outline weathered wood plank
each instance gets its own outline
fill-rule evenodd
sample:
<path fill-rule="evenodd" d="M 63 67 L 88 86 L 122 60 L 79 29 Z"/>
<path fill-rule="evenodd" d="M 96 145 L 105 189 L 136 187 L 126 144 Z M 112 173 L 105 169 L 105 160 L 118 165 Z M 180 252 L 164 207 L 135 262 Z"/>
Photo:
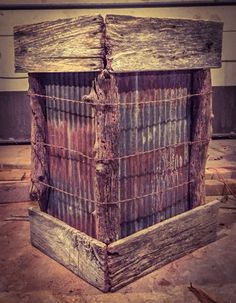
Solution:
<path fill-rule="evenodd" d="M 0 203 L 19 202 L 29 201 L 30 199 L 29 193 L 30 187 L 30 181 L 3 181 L 1 182 L 0 183 Z"/>
<path fill-rule="evenodd" d="M 115 105 L 118 103 L 118 90 L 115 78 L 105 70 L 99 75 L 95 85 L 95 90 L 97 95 L 95 120 L 96 130 L 96 140 L 94 148 L 96 165 L 95 170 L 95 192 L 97 204 L 96 205 L 96 235 L 97 239 L 107 244 L 115 241 L 119 239 L 120 231 L 119 204 L 109 204 L 109 202 L 118 200 L 118 178 L 119 168 L 118 159 L 114 160 L 112 159 L 118 156 L 118 146 L 120 130 L 120 120 L 119 111 Z"/>
<path fill-rule="evenodd" d="M 219 201 L 214 201 L 205 205 L 201 206 L 155 225 L 109 245 L 108 248 L 108 262 L 109 278 L 112 292 L 144 275 L 169 263 L 215 240 L 216 239 L 217 213 L 219 205 Z"/>
<path fill-rule="evenodd" d="M 63 265 L 74 273 L 101 290 L 106 291 L 108 286 L 107 281 L 106 258 L 106 245 L 73 228 L 61 221 L 49 215 L 34 208 L 29 208 L 30 223 L 31 241 L 32 245 L 36 247 L 47 255 Z"/>
<path fill-rule="evenodd" d="M 223 23 L 219 22 L 196 20 L 172 19 L 144 18 L 140 18 L 129 16 L 107 15 L 105 20 L 106 26 L 107 69 L 117 72 L 155 70 L 167 70 L 205 68 L 209 67 L 214 68 L 221 66 L 222 32 L 223 28 Z"/>
<path fill-rule="evenodd" d="M 30 104 L 32 117 L 31 124 L 31 147 L 32 179 L 33 181 L 30 196 L 33 201 L 38 201 L 41 210 L 46 211 L 47 209 L 49 189 L 40 182 L 49 183 L 49 177 L 48 154 L 46 147 L 42 144 L 47 141 L 47 130 L 46 113 L 46 109 L 45 98 L 38 97 L 33 94 L 45 95 L 45 88 L 41 83 L 38 75 L 34 73 L 29 73 L 29 86 Z"/>
<path fill-rule="evenodd" d="M 103 68 L 103 59 L 104 55 L 103 42 L 103 28 L 104 24 L 103 19 L 99 14 L 95 16 L 83 16 L 78 18 L 68 19 L 64 19 L 14 27 L 15 59 L 15 68 L 16 72 L 62 72 L 95 71 Z"/>
<path fill-rule="evenodd" d="M 193 94 L 200 94 L 192 98 L 191 115 L 191 141 L 204 141 L 206 142 L 195 143 L 191 145 L 190 152 L 190 170 L 189 177 L 191 181 L 195 181 L 189 185 L 189 193 L 190 209 L 205 203 L 205 169 L 206 165 L 208 148 L 210 139 L 212 134 L 212 100 L 211 89 L 212 91 L 210 69 L 201 69 L 203 70 L 193 71 L 193 82 L 192 86 Z"/>

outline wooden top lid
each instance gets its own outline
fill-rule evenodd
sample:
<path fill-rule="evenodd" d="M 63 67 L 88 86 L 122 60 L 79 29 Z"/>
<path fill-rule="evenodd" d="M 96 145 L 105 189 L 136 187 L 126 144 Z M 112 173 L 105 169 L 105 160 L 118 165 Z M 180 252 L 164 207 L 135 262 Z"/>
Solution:
<path fill-rule="evenodd" d="M 138 17 L 114 15 L 107 15 L 105 19 L 99 15 L 94 16 L 86 16 L 70 19 L 62 19 L 14 27 L 15 61 L 15 72 L 74 72 L 99 71 L 106 68 L 112 72 L 120 72 L 188 69 L 211 68 L 217 68 L 221 66 L 222 35 L 223 23 L 210 21 L 177 19 L 144 18 Z"/>

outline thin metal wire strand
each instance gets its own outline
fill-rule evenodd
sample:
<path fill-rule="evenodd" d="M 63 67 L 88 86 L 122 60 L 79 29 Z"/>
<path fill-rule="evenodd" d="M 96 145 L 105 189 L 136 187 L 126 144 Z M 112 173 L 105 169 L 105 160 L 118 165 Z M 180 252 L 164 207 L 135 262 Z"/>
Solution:
<path fill-rule="evenodd" d="M 145 198 L 146 197 L 153 195 L 157 195 L 175 189 L 189 184 L 195 182 L 194 180 L 184 182 L 175 186 L 167 188 L 168 189 L 152 192 L 141 196 L 137 196 L 130 198 L 116 201 L 112 201 L 108 203 L 99 203 L 94 200 L 85 198 L 66 191 L 46 183 L 42 181 L 31 179 L 32 183 L 38 183 L 52 189 L 57 191 L 75 198 L 79 199 L 92 203 L 96 205 L 102 206 L 115 205 L 131 201 Z"/>
<path fill-rule="evenodd" d="M 201 96 L 205 95 L 209 95 L 212 94 L 212 91 L 196 94 L 189 94 L 182 96 L 177 97 L 168 99 L 156 100 L 145 101 L 141 101 L 137 103 L 133 102 L 120 103 L 120 102 L 114 104 L 106 103 L 96 103 L 92 101 L 75 100 L 71 99 L 63 98 L 54 96 L 50 96 L 33 93 L 28 93 L 28 96 L 45 98 L 49 99 L 65 101 L 75 103 L 88 105 L 92 105 L 97 106 L 95 105 L 102 106 L 126 106 L 139 105 L 144 104 L 144 105 L 148 104 L 152 104 L 166 102 L 174 102 L 178 100 L 185 99 L 190 100 L 191 97 Z"/>
<path fill-rule="evenodd" d="M 38 142 L 35 144 L 41 144 L 48 147 L 52 147 L 52 148 L 64 150 L 69 152 L 76 153 L 81 156 L 85 158 L 90 160 L 101 161 L 108 161 L 125 159 L 138 156 L 142 156 L 143 155 L 152 153 L 167 149 L 181 147 L 179 146 L 186 145 L 191 145 L 203 143 L 204 144 L 205 143 L 206 144 L 210 142 L 210 139 L 208 138 L 202 140 L 188 141 L 183 142 L 165 146 L 154 149 L 128 155 L 118 157 L 106 158 L 96 159 L 98 158 L 88 156 L 88 155 L 82 153 L 82 152 L 71 149 L 65 147 L 47 143 L 42 142 Z"/>

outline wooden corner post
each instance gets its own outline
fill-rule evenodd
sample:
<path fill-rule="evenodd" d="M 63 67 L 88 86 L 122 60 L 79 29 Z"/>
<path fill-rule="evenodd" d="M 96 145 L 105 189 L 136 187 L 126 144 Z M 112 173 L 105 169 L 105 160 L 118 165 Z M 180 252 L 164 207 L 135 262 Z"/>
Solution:
<path fill-rule="evenodd" d="M 29 73 L 28 77 L 29 81 L 29 88 L 28 93 L 30 97 L 31 115 L 31 144 L 32 148 L 31 150 L 32 172 L 32 185 L 30 195 L 31 200 L 38 201 L 41 210 L 46 212 L 48 201 L 48 188 L 39 181 L 47 184 L 49 180 L 49 176 L 48 157 L 46 147 L 42 144 L 46 142 L 47 133 L 46 110 L 45 97 L 40 97 L 36 95 L 45 95 L 45 90 L 40 81 L 38 74 L 34 73 Z"/>
<path fill-rule="evenodd" d="M 207 154 L 209 142 L 212 134 L 212 93 L 211 80 L 210 69 L 203 69 L 199 70 L 193 71 L 192 88 L 193 89 L 192 93 L 197 95 L 192 97 L 191 118 L 191 139 L 192 143 L 190 151 L 190 181 L 192 181 L 190 184 L 190 209 L 205 204 L 205 167 L 207 158 Z"/>
<path fill-rule="evenodd" d="M 96 210 L 96 233 L 97 239 L 107 244 L 111 242 L 116 241 L 119 237 L 120 224 L 119 215 L 119 205 L 111 202 L 118 201 L 118 175 L 119 169 L 117 155 L 118 157 L 119 127 L 120 127 L 118 101 L 118 91 L 115 79 L 107 70 L 103 70 L 99 75 L 95 84 L 95 89 L 97 97 L 95 109 L 96 141 L 94 149 L 95 153 L 95 180 Z"/>

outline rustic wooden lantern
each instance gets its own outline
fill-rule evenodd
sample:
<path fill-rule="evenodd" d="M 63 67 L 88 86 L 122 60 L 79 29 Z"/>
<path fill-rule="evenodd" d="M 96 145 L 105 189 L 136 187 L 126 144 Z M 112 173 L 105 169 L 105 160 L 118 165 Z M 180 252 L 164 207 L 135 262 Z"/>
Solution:
<path fill-rule="evenodd" d="M 40 210 L 33 208 L 29 210 L 32 244 L 102 291 L 113 291 L 154 270 L 214 240 L 216 235 L 217 201 L 205 204 L 204 178 L 208 144 L 211 136 L 211 121 L 212 117 L 210 68 L 216 68 L 221 66 L 222 23 L 209 21 L 141 18 L 127 16 L 109 15 L 104 19 L 100 16 L 85 16 L 73 19 L 60 20 L 16 27 L 14 32 L 16 67 L 17 72 L 29 72 L 29 93 L 32 111 L 32 186 L 31 197 L 39 202 Z"/>

